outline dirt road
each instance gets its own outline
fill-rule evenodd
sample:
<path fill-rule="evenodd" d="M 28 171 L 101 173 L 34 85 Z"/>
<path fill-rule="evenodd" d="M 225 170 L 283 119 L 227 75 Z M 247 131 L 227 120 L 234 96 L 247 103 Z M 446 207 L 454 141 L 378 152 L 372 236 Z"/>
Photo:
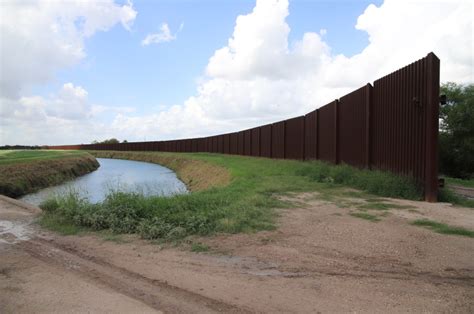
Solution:
<path fill-rule="evenodd" d="M 413 206 L 417 209 L 391 209 L 377 223 L 350 216 L 351 208 L 319 201 L 315 195 L 307 194 L 293 197 L 305 205 L 301 208 L 288 209 L 281 211 L 279 228 L 275 231 L 253 234 L 221 235 L 210 238 L 192 239 L 211 246 L 210 252 L 194 253 L 185 248 L 163 247 L 131 237 L 123 237 L 114 243 L 95 235 L 71 236 L 59 236 L 40 229 L 33 223 L 35 208 L 25 209 L 0 198 L 0 313 L 33 313 L 96 312 L 141 313 L 170 312 L 286 312 L 300 313 L 319 312 L 451 312 L 474 313 L 474 238 L 438 234 L 426 229 L 408 224 L 412 220 L 422 217 L 474 229 L 474 210 L 455 208 L 448 205 L 392 200 L 396 203 Z"/>

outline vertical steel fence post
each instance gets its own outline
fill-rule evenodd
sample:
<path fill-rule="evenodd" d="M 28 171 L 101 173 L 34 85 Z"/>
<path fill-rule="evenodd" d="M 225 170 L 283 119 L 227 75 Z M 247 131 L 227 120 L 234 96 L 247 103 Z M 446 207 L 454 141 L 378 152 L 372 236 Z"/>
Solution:
<path fill-rule="evenodd" d="M 440 78 L 440 61 L 434 53 L 429 53 L 426 58 L 427 72 L 427 80 L 426 115 L 426 138 L 425 155 L 426 161 L 425 176 L 425 200 L 429 202 L 436 202 L 438 194 L 438 143 L 439 121 L 439 100 Z"/>

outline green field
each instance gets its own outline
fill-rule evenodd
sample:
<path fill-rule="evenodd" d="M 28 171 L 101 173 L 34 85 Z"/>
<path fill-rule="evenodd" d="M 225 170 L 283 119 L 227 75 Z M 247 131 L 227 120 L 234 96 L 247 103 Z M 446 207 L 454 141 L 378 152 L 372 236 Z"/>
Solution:
<path fill-rule="evenodd" d="M 0 150 L 0 194 L 12 197 L 18 197 L 35 191 L 42 188 L 58 184 L 90 172 L 98 168 L 99 165 L 95 158 L 86 152 L 82 151 L 37 150 Z"/>
<path fill-rule="evenodd" d="M 11 164 L 28 162 L 52 159 L 59 158 L 72 157 L 83 156 L 88 153 L 82 151 L 48 150 L 0 150 L 0 165 L 4 165 Z"/>
<path fill-rule="evenodd" d="M 293 192 L 319 192 L 319 199 L 333 201 L 343 197 L 369 199 L 374 199 L 373 195 L 420 199 L 421 195 L 420 190 L 410 179 L 383 172 L 362 170 L 343 165 L 336 166 L 317 161 L 308 162 L 201 153 L 184 154 L 141 152 L 117 152 L 97 151 L 91 153 L 97 157 L 128 159 L 160 163 L 176 171 L 180 177 L 186 177 L 186 171 L 194 171 L 209 164 L 217 166 L 222 171 L 230 173 L 231 179 L 227 185 L 215 187 L 187 194 L 170 197 L 145 197 L 141 195 L 112 192 L 105 201 L 99 204 L 91 204 L 77 195 L 72 194 L 45 202 L 42 207 L 45 211 L 42 221 L 43 226 L 59 231 L 72 230 L 83 227 L 95 230 L 110 230 L 116 233 L 136 233 L 147 239 L 175 240 L 191 235 L 206 235 L 218 232 L 234 233 L 273 229 L 277 213 L 276 208 L 287 206 L 296 206 L 283 201 L 276 197 Z M 348 190 L 347 187 L 355 188 L 361 191 Z"/>

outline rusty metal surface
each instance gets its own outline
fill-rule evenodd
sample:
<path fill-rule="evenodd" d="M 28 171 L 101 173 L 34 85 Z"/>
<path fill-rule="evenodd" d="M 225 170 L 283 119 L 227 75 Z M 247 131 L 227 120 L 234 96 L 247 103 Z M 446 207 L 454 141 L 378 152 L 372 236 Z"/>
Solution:
<path fill-rule="evenodd" d="M 291 119 L 285 120 L 285 159 L 291 159 L 304 160 L 304 154 L 305 134 L 304 136 L 305 128 L 305 117 L 303 116 L 293 118 Z"/>
<path fill-rule="evenodd" d="M 272 158 L 279 158 L 281 159 L 285 158 L 285 121 L 279 121 L 281 122 L 273 123 L 272 126 Z"/>
<path fill-rule="evenodd" d="M 244 155 L 244 131 L 241 131 L 237 133 L 238 135 L 238 154 L 240 155 Z"/>
<path fill-rule="evenodd" d="M 260 127 L 260 156 L 270 158 L 272 157 L 272 125 L 270 124 Z"/>
<path fill-rule="evenodd" d="M 250 156 L 251 154 L 252 143 L 251 140 L 251 130 L 245 130 L 244 133 L 244 155 Z"/>
<path fill-rule="evenodd" d="M 223 153 L 226 154 L 230 154 L 230 134 L 224 134 L 223 137 Z"/>
<path fill-rule="evenodd" d="M 305 146 L 304 158 L 307 160 L 313 160 L 318 158 L 317 155 L 317 111 L 315 110 L 309 113 L 304 116 L 305 131 L 304 135 L 305 137 L 305 141 L 304 148 Z"/>
<path fill-rule="evenodd" d="M 398 70 L 374 82 L 373 99 L 371 114 L 371 164 L 373 168 L 385 170 L 415 178 L 419 182 L 424 184 L 425 194 L 425 199 L 433 201 L 437 193 L 437 148 L 439 104 L 439 59 L 433 54 L 429 54 L 427 57 Z"/>
<path fill-rule="evenodd" d="M 238 133 L 231 133 L 230 136 L 230 154 L 235 154 L 235 155 L 239 154 L 239 138 Z"/>
<path fill-rule="evenodd" d="M 330 162 L 336 163 L 336 101 L 333 102 L 318 109 L 318 140 L 317 138 L 318 146 L 318 159 L 324 160 Z"/>
<path fill-rule="evenodd" d="M 426 57 L 398 70 L 375 81 L 373 85 L 368 84 L 322 107 L 303 116 L 239 132 L 202 138 L 153 142 L 137 142 L 113 144 L 63 145 L 47 147 L 53 149 L 123 150 L 130 151 L 205 152 L 259 156 L 273 158 L 302 159 L 319 159 L 334 163 L 345 163 L 353 166 L 384 170 L 413 178 L 424 188 L 425 200 L 436 201 L 438 186 L 438 158 L 439 76 L 440 60 L 431 52 Z"/>
<path fill-rule="evenodd" d="M 224 137 L 223 135 L 219 135 L 218 137 L 217 135 L 217 152 L 220 153 L 224 153 Z"/>
<path fill-rule="evenodd" d="M 372 89 L 365 86 L 340 98 L 338 108 L 338 138 L 339 158 L 340 162 L 361 168 L 367 166 L 366 158 L 366 154 L 368 147 L 367 138 L 366 134 L 368 121 L 367 120 L 367 94 Z"/>
<path fill-rule="evenodd" d="M 251 155 L 256 157 L 260 156 L 260 127 L 258 127 L 250 130 L 251 132 Z"/>

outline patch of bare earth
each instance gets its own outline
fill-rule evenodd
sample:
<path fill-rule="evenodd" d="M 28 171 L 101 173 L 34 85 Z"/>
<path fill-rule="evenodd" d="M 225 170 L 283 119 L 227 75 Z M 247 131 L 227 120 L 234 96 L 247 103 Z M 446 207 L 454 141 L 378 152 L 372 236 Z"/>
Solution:
<path fill-rule="evenodd" d="M 354 209 L 318 200 L 313 194 L 296 195 L 292 198 L 306 205 L 301 208 L 290 208 L 281 211 L 278 230 L 253 234 L 222 235 L 193 240 L 208 244 L 211 248 L 210 253 L 194 253 L 182 248 L 166 248 L 130 237 L 124 238 L 127 242 L 118 244 L 93 235 L 61 237 L 44 231 L 38 231 L 28 240 L 20 241 L 15 244 L 0 246 L 0 312 L 43 312 L 86 311 L 139 312 L 153 311 L 176 312 L 357 312 L 451 312 L 472 313 L 474 309 L 474 238 L 437 234 L 430 230 L 408 224 L 419 217 L 472 228 L 474 211 L 442 204 L 409 202 L 411 209 L 391 209 L 377 223 L 350 216 Z M 407 201 L 387 200 L 394 204 Z"/>

